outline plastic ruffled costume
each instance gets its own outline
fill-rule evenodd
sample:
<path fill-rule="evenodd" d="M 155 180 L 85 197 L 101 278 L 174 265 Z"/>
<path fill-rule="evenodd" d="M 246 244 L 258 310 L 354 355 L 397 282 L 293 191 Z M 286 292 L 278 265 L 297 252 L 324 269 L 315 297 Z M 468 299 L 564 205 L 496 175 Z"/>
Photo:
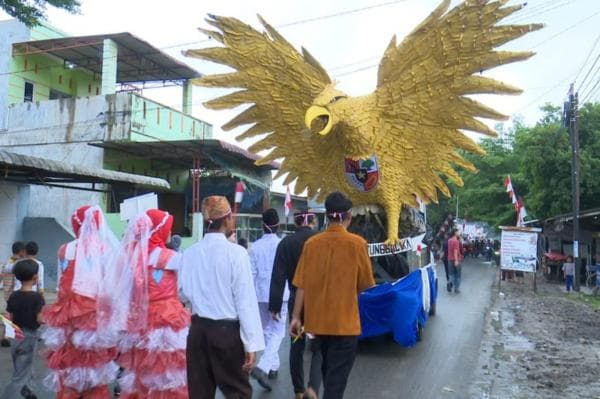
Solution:
<path fill-rule="evenodd" d="M 83 206 L 72 215 L 72 224 L 76 240 L 61 246 L 58 253 L 59 271 L 59 288 L 57 302 L 43 309 L 43 316 L 48 328 L 41 335 L 48 349 L 47 356 L 48 367 L 51 371 L 44 381 L 56 393 L 58 399 L 83 398 L 89 399 L 113 397 L 109 394 L 108 384 L 115 380 L 119 368 L 114 361 L 117 354 L 116 339 L 98 328 L 97 323 L 97 298 L 101 288 L 103 268 L 111 263 L 110 258 L 118 249 L 118 241 L 105 222 L 102 212 L 98 207 Z"/>
<path fill-rule="evenodd" d="M 131 221 L 117 257 L 108 277 L 114 282 L 113 289 L 106 296 L 111 298 L 105 321 L 108 328 L 125 331 L 121 336 L 118 362 L 125 370 L 119 381 L 122 398 L 133 399 L 187 399 L 186 342 L 190 320 L 190 314 L 182 305 L 178 298 L 177 279 L 176 270 L 180 255 L 166 247 L 173 221 L 172 215 L 159 210 L 151 210 Z"/>

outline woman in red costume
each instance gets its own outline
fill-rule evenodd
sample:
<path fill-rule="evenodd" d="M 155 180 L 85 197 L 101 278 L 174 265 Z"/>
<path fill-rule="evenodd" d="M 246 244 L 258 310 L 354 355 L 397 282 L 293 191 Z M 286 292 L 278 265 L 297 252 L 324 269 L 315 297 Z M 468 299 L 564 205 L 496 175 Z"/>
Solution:
<path fill-rule="evenodd" d="M 107 385 L 115 380 L 119 368 L 114 361 L 117 355 L 116 338 L 97 329 L 97 299 L 101 286 L 103 269 L 118 248 L 118 241 L 107 225 L 99 207 L 82 206 L 72 216 L 72 225 L 76 240 L 61 246 L 58 253 L 59 288 L 57 302 L 43 309 L 43 317 L 48 329 L 41 335 L 48 349 L 47 358 L 48 366 L 51 371 L 44 381 L 57 395 L 58 399 L 82 399 L 112 398 Z"/>
<path fill-rule="evenodd" d="M 180 255 L 165 246 L 170 239 L 173 217 L 166 212 L 154 209 L 148 211 L 131 222 L 120 249 L 114 269 L 118 276 L 113 277 L 118 284 L 112 294 L 113 300 L 110 325 L 124 331 L 121 337 L 118 362 L 125 370 L 119 381 L 122 399 L 188 399 L 186 368 L 186 342 L 191 316 L 178 299 L 177 270 Z"/>

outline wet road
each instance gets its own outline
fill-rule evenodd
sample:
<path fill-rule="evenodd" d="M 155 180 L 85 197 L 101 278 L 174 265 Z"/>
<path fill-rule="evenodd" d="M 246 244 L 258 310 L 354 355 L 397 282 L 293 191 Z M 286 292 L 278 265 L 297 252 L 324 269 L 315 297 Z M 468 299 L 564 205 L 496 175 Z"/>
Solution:
<path fill-rule="evenodd" d="M 430 317 L 424 332 L 422 341 L 412 348 L 402 348 L 390 340 L 379 339 L 361 343 L 345 397 L 350 398 L 437 399 L 464 399 L 468 397 L 468 389 L 472 373 L 477 362 L 484 325 L 485 316 L 491 300 L 490 289 L 496 275 L 497 269 L 485 263 L 470 259 L 465 262 L 462 274 L 461 294 L 448 294 L 445 288 L 445 277 L 442 264 L 438 266 L 438 274 L 440 285 L 436 316 Z M 293 393 L 287 367 L 287 356 L 283 361 L 279 379 L 275 384 L 272 393 L 265 393 L 259 386 L 255 390 L 254 398 L 268 399 L 293 398 Z M 281 354 L 287 353 L 290 341 L 286 340 L 285 349 L 282 344 Z"/>
<path fill-rule="evenodd" d="M 477 361 L 487 310 L 490 304 L 490 288 L 496 275 L 496 268 L 479 261 L 467 260 L 463 266 L 461 294 L 446 293 L 443 266 L 438 266 L 440 285 L 436 316 L 430 318 L 424 332 L 422 341 L 412 348 L 403 348 L 388 339 L 376 339 L 361 343 L 346 393 L 346 398 L 466 399 L 472 373 Z M 254 398 L 267 399 L 294 398 L 290 379 L 287 356 L 290 341 L 286 339 L 280 350 L 282 365 L 278 379 L 273 382 L 273 392 L 267 393 L 255 384 Z M 0 348 L 0 387 L 4 386 L 11 373 L 10 351 L 5 348 Z M 54 398 L 42 389 L 40 381 L 44 373 L 42 361 L 36 363 L 36 390 L 40 399 Z"/>

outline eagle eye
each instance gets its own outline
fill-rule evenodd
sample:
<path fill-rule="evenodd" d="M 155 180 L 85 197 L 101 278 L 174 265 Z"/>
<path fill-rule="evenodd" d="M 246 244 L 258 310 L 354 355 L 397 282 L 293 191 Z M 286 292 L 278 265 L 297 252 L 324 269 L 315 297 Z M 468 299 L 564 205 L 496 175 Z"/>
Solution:
<path fill-rule="evenodd" d="M 335 96 L 330 102 L 330 104 L 337 102 L 338 100 L 348 98 L 345 96 Z"/>

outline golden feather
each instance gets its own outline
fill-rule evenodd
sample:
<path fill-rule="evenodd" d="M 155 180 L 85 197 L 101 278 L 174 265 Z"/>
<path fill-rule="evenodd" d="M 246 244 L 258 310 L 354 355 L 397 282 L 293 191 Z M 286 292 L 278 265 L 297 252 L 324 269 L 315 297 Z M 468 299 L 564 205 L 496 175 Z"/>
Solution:
<path fill-rule="evenodd" d="M 436 201 L 438 190 L 448 197 L 449 191 L 441 176 L 445 176 L 460 186 L 463 181 L 453 166 L 475 171 L 474 166 L 458 154 L 459 149 L 482 154 L 481 148 L 460 130 L 469 130 L 488 135 L 496 134 L 477 118 L 506 119 L 504 115 L 466 96 L 474 94 L 520 94 L 520 89 L 477 74 L 485 70 L 531 57 L 531 52 L 494 51 L 497 47 L 543 26 L 538 24 L 524 25 L 499 25 L 500 21 L 518 10 L 521 6 L 504 7 L 507 1 L 467 0 L 449 11 L 450 0 L 444 0 L 421 24 L 398 45 L 393 37 L 379 65 L 377 90 L 368 96 L 350 97 L 336 90 L 326 72 L 314 57 L 303 48 L 301 53 L 260 16 L 258 17 L 266 32 L 262 33 L 236 19 L 210 15 L 206 21 L 217 30 L 202 30 L 223 45 L 218 47 L 187 51 L 186 55 L 219 63 L 233 68 L 234 72 L 203 77 L 194 82 L 202 86 L 239 89 L 234 92 L 207 102 L 206 106 L 213 109 L 232 109 L 241 105 L 251 105 L 222 127 L 226 130 L 247 126 L 238 139 L 266 135 L 249 148 L 252 152 L 271 151 L 258 164 L 282 159 L 280 175 L 288 174 L 284 184 L 296 182 L 296 194 L 305 190 L 322 200 L 328 193 L 338 190 L 350 195 L 356 205 L 381 205 L 387 213 L 389 242 L 398 239 L 398 224 L 402 204 L 414 205 L 416 196 L 427 202 Z M 378 166 L 378 182 L 370 181 L 373 169 L 368 169 L 366 182 L 357 174 L 354 180 L 347 175 L 345 167 L 371 167 Z"/>

